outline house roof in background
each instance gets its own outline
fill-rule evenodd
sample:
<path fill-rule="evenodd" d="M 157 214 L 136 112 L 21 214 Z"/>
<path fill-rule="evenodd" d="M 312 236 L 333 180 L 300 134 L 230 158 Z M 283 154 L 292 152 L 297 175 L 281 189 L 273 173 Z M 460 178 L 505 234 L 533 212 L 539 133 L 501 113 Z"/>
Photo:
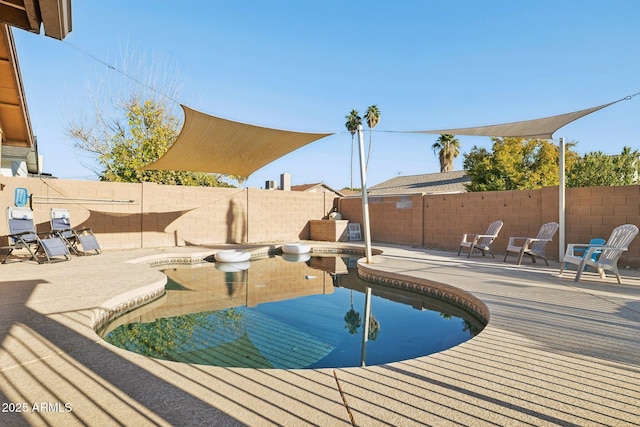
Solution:
<path fill-rule="evenodd" d="M 298 185 L 291 185 L 291 191 L 309 192 L 310 191 L 329 191 L 335 193 L 343 198 L 345 196 L 344 192 L 336 190 L 321 182 L 321 183 L 304 184 Z"/>
<path fill-rule="evenodd" d="M 406 176 L 399 176 L 368 188 L 368 195 L 402 194 L 419 193 L 432 194 L 461 193 L 467 191 L 464 184 L 470 183 L 470 179 L 465 171 L 452 171 L 448 172 L 436 173 Z"/>

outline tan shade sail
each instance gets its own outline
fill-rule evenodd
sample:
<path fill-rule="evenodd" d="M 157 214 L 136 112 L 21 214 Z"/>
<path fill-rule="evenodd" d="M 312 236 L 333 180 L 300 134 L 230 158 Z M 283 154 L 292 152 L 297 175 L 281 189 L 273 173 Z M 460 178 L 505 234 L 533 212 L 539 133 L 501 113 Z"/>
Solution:
<path fill-rule="evenodd" d="M 475 136 L 502 137 L 518 137 L 529 138 L 552 139 L 553 133 L 562 127 L 575 120 L 611 105 L 620 101 L 615 101 L 610 103 L 587 109 L 578 111 L 549 117 L 503 124 L 462 128 L 419 131 L 414 131 L 410 133 L 437 134 L 466 135 Z"/>
<path fill-rule="evenodd" d="M 332 134 L 333 133 L 305 133 L 280 130 L 256 126 L 228 120 L 202 113 L 182 105 L 185 116 L 183 127 L 178 137 L 170 149 L 161 158 L 145 167 L 148 170 L 172 170 L 209 172 L 247 177 L 255 171 L 275 160 L 303 146 Z"/>

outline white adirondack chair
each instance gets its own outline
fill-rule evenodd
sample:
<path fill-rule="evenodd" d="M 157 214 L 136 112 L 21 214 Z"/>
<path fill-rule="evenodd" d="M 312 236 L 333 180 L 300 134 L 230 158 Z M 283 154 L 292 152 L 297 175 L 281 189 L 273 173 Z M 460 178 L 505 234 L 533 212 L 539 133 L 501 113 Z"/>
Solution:
<path fill-rule="evenodd" d="M 537 258 L 542 258 L 548 267 L 549 264 L 545 255 L 545 249 L 548 242 L 551 242 L 559 227 L 558 223 L 554 222 L 550 222 L 541 226 L 540 230 L 535 238 L 519 237 L 510 237 L 505 254 L 504 261 L 506 262 L 509 253 L 517 253 L 518 255 L 517 264 L 520 265 L 525 254 L 531 257 L 533 263 L 535 263 Z M 523 240 L 525 241 L 520 246 L 516 242 Z"/>
<path fill-rule="evenodd" d="M 560 276 L 563 272 L 567 262 L 578 266 L 575 281 L 579 281 L 586 266 L 592 266 L 597 270 L 601 279 L 606 279 L 605 270 L 613 272 L 616 276 L 618 283 L 621 284 L 621 278 L 618 269 L 618 261 L 623 252 L 627 251 L 629 245 L 639 232 L 638 227 L 633 224 L 626 224 L 617 227 L 613 230 L 605 245 L 601 246 L 596 246 L 584 244 L 569 244 L 565 255 L 561 263 Z M 574 248 L 586 248 L 584 255 L 578 256 L 574 255 Z M 595 259 L 592 255 L 597 251 L 601 252 Z"/>
<path fill-rule="evenodd" d="M 488 228 L 485 234 L 464 234 L 459 248 L 458 255 L 460 255 L 462 248 L 468 248 L 468 252 L 467 257 L 469 258 L 474 248 L 481 251 L 484 257 L 488 251 L 494 259 L 495 257 L 492 251 L 491 246 L 503 226 L 503 222 L 498 220 L 491 223 Z"/>

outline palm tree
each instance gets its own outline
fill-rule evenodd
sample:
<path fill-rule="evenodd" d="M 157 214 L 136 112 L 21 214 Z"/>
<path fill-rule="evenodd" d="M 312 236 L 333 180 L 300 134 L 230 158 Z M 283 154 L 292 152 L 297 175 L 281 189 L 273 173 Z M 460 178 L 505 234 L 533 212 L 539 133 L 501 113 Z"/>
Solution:
<path fill-rule="evenodd" d="M 358 126 L 362 124 L 362 119 L 358 114 L 358 110 L 352 109 L 350 113 L 346 117 L 347 121 L 346 121 L 345 125 L 347 129 L 351 134 L 352 139 L 351 152 L 351 176 L 350 189 L 353 189 L 353 167 L 354 145 L 354 135 L 358 128 Z"/>
<path fill-rule="evenodd" d="M 454 135 L 448 134 L 442 134 L 432 146 L 435 155 L 436 153 L 439 157 L 440 165 L 440 172 L 445 172 L 453 170 L 453 164 L 454 160 L 459 154 L 460 142 L 456 139 Z"/>
<path fill-rule="evenodd" d="M 353 301 L 353 290 L 351 290 L 351 307 L 344 317 L 345 324 L 344 328 L 348 330 L 351 335 L 355 335 L 362 322 L 360 314 L 354 310 Z"/>
<path fill-rule="evenodd" d="M 372 105 L 367 109 L 364 117 L 368 125 L 370 132 L 370 138 L 367 157 L 366 162 L 365 170 L 367 169 L 371 152 L 372 142 L 372 129 L 378 124 L 380 117 L 380 112 L 377 105 Z"/>

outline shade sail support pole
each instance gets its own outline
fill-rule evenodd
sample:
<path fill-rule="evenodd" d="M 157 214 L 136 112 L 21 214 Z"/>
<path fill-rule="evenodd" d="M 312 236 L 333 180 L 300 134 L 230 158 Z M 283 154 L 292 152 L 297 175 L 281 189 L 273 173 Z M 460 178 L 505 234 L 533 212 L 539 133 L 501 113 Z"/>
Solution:
<path fill-rule="evenodd" d="M 363 129 L 362 125 L 358 125 L 357 132 L 358 132 L 359 150 L 360 165 L 361 187 L 362 200 L 363 218 L 364 238 L 365 244 L 366 262 L 371 264 L 372 252 L 371 247 L 370 224 L 369 216 L 368 199 L 366 183 L 366 169 L 365 162 Z"/>
<path fill-rule="evenodd" d="M 559 143 L 559 261 L 561 262 L 564 257 L 565 245 L 565 235 L 566 231 L 565 226 L 566 207 L 565 188 L 565 142 L 563 137 L 561 137 Z"/>
<path fill-rule="evenodd" d="M 366 355 L 368 339 L 370 329 L 371 307 L 371 301 L 372 289 L 369 287 L 367 287 L 365 293 L 364 321 L 361 350 L 361 367 L 366 367 Z"/>

